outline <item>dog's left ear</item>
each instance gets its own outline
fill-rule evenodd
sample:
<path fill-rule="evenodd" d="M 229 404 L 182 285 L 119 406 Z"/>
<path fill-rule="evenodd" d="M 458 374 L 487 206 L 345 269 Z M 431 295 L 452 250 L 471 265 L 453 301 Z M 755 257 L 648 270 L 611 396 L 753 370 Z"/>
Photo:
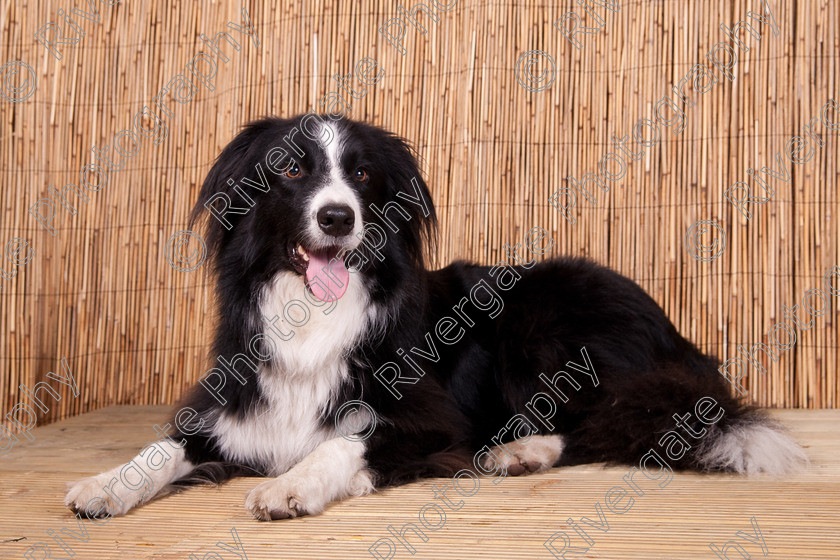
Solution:
<path fill-rule="evenodd" d="M 415 152 L 406 140 L 388 132 L 382 153 L 385 168 L 388 169 L 387 182 L 388 200 L 399 205 L 402 211 L 407 212 L 411 219 L 406 221 L 404 226 L 400 223 L 400 229 L 407 228 L 407 234 L 405 238 L 408 242 L 407 252 L 418 265 L 425 266 L 425 252 L 433 254 L 436 249 L 437 217 L 430 192 L 421 174 Z"/>

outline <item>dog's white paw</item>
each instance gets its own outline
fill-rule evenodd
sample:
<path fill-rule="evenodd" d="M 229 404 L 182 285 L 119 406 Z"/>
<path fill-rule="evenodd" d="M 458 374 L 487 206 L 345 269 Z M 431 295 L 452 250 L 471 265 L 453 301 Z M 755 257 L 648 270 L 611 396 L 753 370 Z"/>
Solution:
<path fill-rule="evenodd" d="M 561 457 L 564 446 L 562 435 L 532 435 L 524 442 L 518 440 L 494 447 L 485 460 L 483 465 L 486 470 L 493 470 L 497 472 L 515 476 L 543 472 L 553 467 Z"/>
<path fill-rule="evenodd" d="M 67 507 L 76 513 L 80 513 L 90 518 L 97 517 L 103 517 L 124 515 L 136 504 L 139 493 L 123 488 L 121 493 L 117 488 L 111 488 L 111 494 L 104 491 L 113 478 L 108 472 L 98 475 L 81 479 L 67 484 L 67 492 L 64 502 Z M 120 487 L 116 483 L 113 487 Z"/>
<path fill-rule="evenodd" d="M 292 470 L 280 476 L 262 483 L 253 489 L 246 498 L 246 509 L 258 519 L 265 521 L 290 518 L 321 513 L 330 502 L 352 495 L 362 495 L 374 490 L 370 475 L 364 470 L 357 472 L 348 485 L 338 490 L 336 484 Z"/>
<path fill-rule="evenodd" d="M 289 518 L 320 513 L 328 502 L 321 484 L 315 479 L 289 472 L 288 473 L 262 483 L 250 491 L 246 500 L 246 509 L 252 513 L 256 518 L 264 521 Z"/>

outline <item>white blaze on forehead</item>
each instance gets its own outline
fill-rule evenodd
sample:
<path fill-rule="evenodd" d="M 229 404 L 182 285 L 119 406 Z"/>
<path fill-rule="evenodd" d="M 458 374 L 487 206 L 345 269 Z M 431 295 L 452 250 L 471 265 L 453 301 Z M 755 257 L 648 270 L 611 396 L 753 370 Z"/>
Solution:
<path fill-rule="evenodd" d="M 342 154 L 344 138 L 339 135 L 338 129 L 333 123 L 324 122 L 322 125 L 322 138 L 321 145 L 326 154 L 329 165 L 331 180 L 336 181 L 341 179 L 340 170 L 340 158 Z M 332 139 L 327 143 L 326 139 Z"/>
<path fill-rule="evenodd" d="M 350 207 L 353 211 L 355 218 L 354 228 L 347 238 L 346 245 L 353 249 L 359 245 L 363 225 L 361 203 L 355 191 L 349 186 L 341 165 L 341 156 L 343 151 L 344 139 L 335 123 L 323 122 L 320 143 L 327 161 L 327 175 L 323 184 L 310 199 L 308 211 L 309 220 L 307 229 L 312 247 L 335 245 L 335 239 L 327 236 L 322 232 L 318 224 L 317 217 L 318 211 L 325 206 L 332 205 L 341 205 Z"/>

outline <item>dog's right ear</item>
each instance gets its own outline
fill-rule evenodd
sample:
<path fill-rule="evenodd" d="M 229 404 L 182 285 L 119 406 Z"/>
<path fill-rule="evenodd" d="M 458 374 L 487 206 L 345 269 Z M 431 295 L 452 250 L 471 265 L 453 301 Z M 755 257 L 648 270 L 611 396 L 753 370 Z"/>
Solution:
<path fill-rule="evenodd" d="M 214 261 L 220 249 L 233 235 L 237 227 L 246 217 L 249 211 L 256 203 L 252 189 L 246 194 L 241 187 L 236 187 L 242 178 L 258 179 L 255 166 L 263 158 L 271 130 L 275 132 L 282 124 L 282 119 L 265 118 L 246 125 L 219 155 L 203 183 L 196 203 L 190 214 L 189 223 L 190 230 L 197 225 L 204 230 L 204 238 L 211 261 Z"/>

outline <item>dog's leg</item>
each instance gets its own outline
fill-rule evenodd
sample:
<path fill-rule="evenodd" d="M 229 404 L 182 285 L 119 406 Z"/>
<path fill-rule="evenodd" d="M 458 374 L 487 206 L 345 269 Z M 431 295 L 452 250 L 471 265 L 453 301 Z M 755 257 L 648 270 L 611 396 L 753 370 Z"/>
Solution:
<path fill-rule="evenodd" d="M 261 520 L 283 519 L 322 512 L 328 503 L 351 496 L 368 494 L 374 489 L 373 480 L 364 460 L 365 443 L 340 438 L 334 438 L 323 443 L 289 471 L 254 488 L 246 498 L 246 509 Z"/>
<path fill-rule="evenodd" d="M 561 435 L 533 435 L 523 439 L 527 441 L 517 440 L 494 447 L 484 462 L 484 468 L 488 470 L 494 469 L 498 472 L 516 476 L 541 472 L 548 470 L 559 462 L 564 446 L 564 441 Z"/>
<path fill-rule="evenodd" d="M 164 490 L 167 485 L 187 475 L 193 470 L 194 466 L 185 456 L 184 449 L 175 445 L 172 440 L 166 439 L 147 446 L 130 462 L 98 475 L 68 483 L 68 491 L 64 500 L 65 505 L 75 512 L 84 514 L 90 518 L 123 515 L 135 507 L 149 501 Z"/>

